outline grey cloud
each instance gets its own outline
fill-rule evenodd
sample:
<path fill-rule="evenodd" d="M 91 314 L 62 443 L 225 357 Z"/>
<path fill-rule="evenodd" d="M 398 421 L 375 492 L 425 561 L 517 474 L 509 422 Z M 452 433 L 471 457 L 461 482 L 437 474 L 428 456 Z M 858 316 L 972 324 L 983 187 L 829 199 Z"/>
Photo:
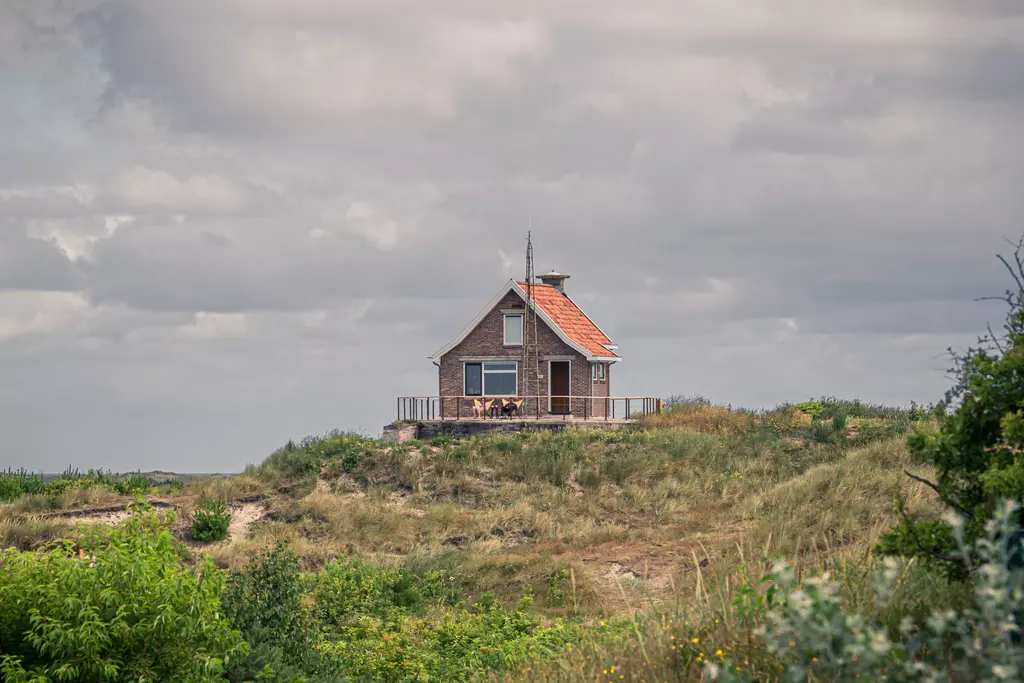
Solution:
<path fill-rule="evenodd" d="M 0 225 L 0 290 L 32 290 L 57 291 L 78 290 L 82 285 L 82 281 L 76 268 L 59 247 L 49 241 L 27 238 L 22 231 Z"/>
<path fill-rule="evenodd" d="M 291 0 L 46 2 L 0 9 L 1 84 L 0 122 L 11 134 L 0 141 L 0 208 L 16 230 L 0 240 L 0 359 L 6 379 L 0 401 L 18 456 L 61 468 L 73 442 L 84 466 L 230 469 L 259 457 L 290 437 L 336 426 L 380 430 L 398 395 L 434 392 L 437 372 L 424 357 L 457 333 L 507 278 L 522 276 L 525 230 L 533 228 L 538 269 L 569 271 L 569 292 L 619 344 L 625 357 L 614 390 L 623 393 L 703 393 L 720 400 L 756 405 L 832 392 L 897 402 L 937 398 L 945 386 L 941 351 L 972 338 L 999 311 L 973 301 L 1007 285 L 993 254 L 1024 229 L 1024 137 L 1020 132 L 1020 3 L 868 2 L 853 16 L 840 3 L 730 4 L 658 0 L 639 6 L 585 2 L 539 3 Z M 34 441 L 26 425 L 45 425 L 59 411 L 68 436 Z M 22 288 L 56 287 L 45 296 Z"/>

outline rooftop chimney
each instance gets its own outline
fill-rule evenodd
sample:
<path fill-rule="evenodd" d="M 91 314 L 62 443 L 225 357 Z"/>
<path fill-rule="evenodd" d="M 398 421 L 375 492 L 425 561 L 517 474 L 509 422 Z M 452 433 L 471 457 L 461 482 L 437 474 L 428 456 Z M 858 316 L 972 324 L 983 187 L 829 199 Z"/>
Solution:
<path fill-rule="evenodd" d="M 564 281 L 570 277 L 569 275 L 565 275 L 552 271 L 552 272 L 539 276 L 542 283 L 547 285 L 551 285 L 557 289 L 560 292 L 564 294 L 565 291 L 564 286 Z"/>

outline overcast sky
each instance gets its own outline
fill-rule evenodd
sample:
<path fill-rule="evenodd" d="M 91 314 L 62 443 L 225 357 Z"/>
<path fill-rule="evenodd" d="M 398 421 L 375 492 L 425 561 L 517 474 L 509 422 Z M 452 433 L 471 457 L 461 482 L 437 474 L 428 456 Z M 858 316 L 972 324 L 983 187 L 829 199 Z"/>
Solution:
<path fill-rule="evenodd" d="M 522 276 L 526 231 L 532 224 L 538 270 L 569 272 L 568 291 L 621 348 L 611 387 L 614 394 L 702 394 L 718 402 L 758 407 L 830 394 L 898 404 L 939 400 L 947 386 L 945 348 L 969 343 L 1003 310 L 974 298 L 1002 292 L 1008 283 L 995 256 L 1024 231 L 1024 7 L 1020 0 L 828 0 L 586 1 L 391 0 L 0 0 L 0 466 L 236 471 L 290 439 L 338 427 L 376 435 L 394 416 L 395 396 L 436 394 L 436 369 L 426 357 L 455 335 L 508 278 Z"/>

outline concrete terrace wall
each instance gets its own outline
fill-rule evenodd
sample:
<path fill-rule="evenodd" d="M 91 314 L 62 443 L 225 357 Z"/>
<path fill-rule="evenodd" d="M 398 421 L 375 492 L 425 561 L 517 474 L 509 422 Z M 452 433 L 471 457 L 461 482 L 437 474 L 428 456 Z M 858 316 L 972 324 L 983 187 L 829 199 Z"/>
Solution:
<path fill-rule="evenodd" d="M 394 425 L 388 425 L 384 428 L 383 439 L 400 443 L 415 439 L 427 441 L 439 436 L 447 436 L 460 439 L 491 432 L 508 433 L 538 431 L 563 431 L 568 428 L 605 431 L 612 431 L 624 428 L 623 422 L 581 422 L 569 420 L 563 422 L 551 421 L 533 422 L 529 420 L 503 420 L 483 421 L 464 420 L 460 421 L 434 422 Z"/>

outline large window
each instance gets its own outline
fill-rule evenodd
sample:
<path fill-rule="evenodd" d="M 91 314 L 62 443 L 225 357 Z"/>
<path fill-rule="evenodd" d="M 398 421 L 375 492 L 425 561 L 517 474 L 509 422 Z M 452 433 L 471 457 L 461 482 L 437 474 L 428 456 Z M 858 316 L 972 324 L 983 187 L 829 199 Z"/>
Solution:
<path fill-rule="evenodd" d="M 523 344 L 523 315 L 514 314 L 504 315 L 504 344 L 518 346 Z"/>
<path fill-rule="evenodd" d="M 465 396 L 517 396 L 517 362 L 498 362 L 465 363 Z"/>

